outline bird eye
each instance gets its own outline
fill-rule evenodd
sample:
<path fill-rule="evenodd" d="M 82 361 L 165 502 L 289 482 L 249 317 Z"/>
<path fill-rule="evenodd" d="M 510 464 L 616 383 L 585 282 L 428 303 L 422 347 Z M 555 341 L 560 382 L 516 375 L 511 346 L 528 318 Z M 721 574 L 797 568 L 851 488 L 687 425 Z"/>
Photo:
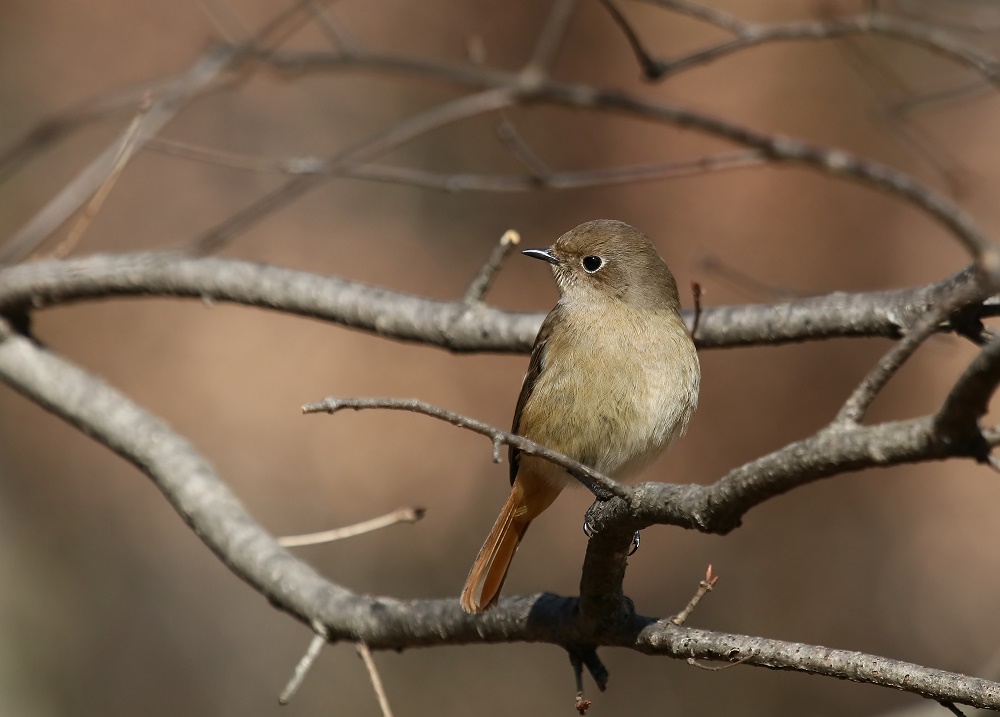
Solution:
<path fill-rule="evenodd" d="M 582 261 L 583 268 L 589 273 L 594 273 L 600 269 L 604 261 L 599 256 L 586 256 Z"/>

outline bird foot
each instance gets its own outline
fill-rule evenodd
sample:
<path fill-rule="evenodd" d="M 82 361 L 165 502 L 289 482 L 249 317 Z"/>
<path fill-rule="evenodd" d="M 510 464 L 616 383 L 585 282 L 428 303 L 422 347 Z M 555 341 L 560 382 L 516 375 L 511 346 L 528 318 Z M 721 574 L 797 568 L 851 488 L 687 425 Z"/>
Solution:
<path fill-rule="evenodd" d="M 629 551 L 628 556 L 632 555 L 639 549 L 641 537 L 639 531 L 635 531 Z M 583 533 L 590 539 L 596 532 L 590 522 L 589 517 L 585 517 L 583 525 Z"/>

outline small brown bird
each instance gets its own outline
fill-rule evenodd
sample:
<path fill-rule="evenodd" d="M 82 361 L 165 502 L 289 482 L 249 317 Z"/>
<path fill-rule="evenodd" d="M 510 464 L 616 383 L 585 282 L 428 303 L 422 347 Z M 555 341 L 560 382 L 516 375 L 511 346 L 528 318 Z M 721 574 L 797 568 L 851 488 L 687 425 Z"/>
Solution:
<path fill-rule="evenodd" d="M 528 249 L 522 253 L 551 263 L 561 298 L 544 321 L 537 336 L 514 415 L 512 432 L 551 448 L 618 480 L 638 473 L 685 431 L 697 403 L 701 371 L 693 341 L 682 319 L 676 281 L 648 238 L 636 229 L 620 221 L 598 220 L 585 223 L 561 236 L 550 249 Z M 549 507 L 564 487 L 575 480 L 561 467 L 511 447 L 509 453 L 511 493 L 476 560 L 460 597 L 465 612 L 482 612 L 497 602 L 513 556 L 531 521 Z"/>

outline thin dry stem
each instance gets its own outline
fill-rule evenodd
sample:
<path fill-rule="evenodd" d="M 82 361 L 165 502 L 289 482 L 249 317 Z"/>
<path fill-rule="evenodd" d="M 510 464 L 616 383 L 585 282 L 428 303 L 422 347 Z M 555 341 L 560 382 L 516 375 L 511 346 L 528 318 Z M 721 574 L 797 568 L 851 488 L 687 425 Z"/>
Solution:
<path fill-rule="evenodd" d="M 377 698 L 383 717 L 392 717 L 392 713 L 385 690 L 370 650 L 368 646 L 362 642 L 357 642 L 356 649 L 358 654 L 364 663 Z"/>
<path fill-rule="evenodd" d="M 238 57 L 238 51 L 231 47 L 214 50 L 201 57 L 189 71 L 179 76 L 159 92 L 148 111 L 142 113 L 135 128 L 130 127 L 102 152 L 0 248 L 0 264 L 15 263 L 32 252 L 95 194 L 118 165 L 124 145 L 130 144 L 137 148 L 143 145 L 174 117 L 195 96 L 214 81 Z"/>
<path fill-rule="evenodd" d="M 100 210 L 137 147 L 138 132 L 142 118 L 152 109 L 153 97 L 148 95 L 141 104 L 134 118 L 124 133 L 118 154 L 109 173 L 85 207 L 83 212 L 66 237 L 53 251 L 53 256 L 60 258 L 65 257 L 76 247 L 94 218 Z"/>
<path fill-rule="evenodd" d="M 546 185 L 552 173 L 546 164 L 523 139 L 512 122 L 505 115 L 497 127 L 497 134 L 513 155 L 529 172 L 531 177 L 535 179 L 539 185 Z"/>
<path fill-rule="evenodd" d="M 297 692 L 320 653 L 329 640 L 328 630 L 319 621 L 312 621 L 312 627 L 315 634 L 303 656 L 297 664 L 291 678 L 279 697 L 279 704 L 288 705 Z"/>
<path fill-rule="evenodd" d="M 578 0 L 553 0 L 550 12 L 535 47 L 532 57 L 523 70 L 523 76 L 546 74 L 550 71 L 560 49 L 570 22 L 578 4 Z"/>
<path fill-rule="evenodd" d="M 687 664 L 706 671 L 713 672 L 719 672 L 745 663 L 752 659 L 753 655 L 748 655 L 732 662 L 721 665 L 707 665 L 703 664 L 694 658 L 689 658 L 686 660 Z"/>
<path fill-rule="evenodd" d="M 332 176 L 351 166 L 365 163 L 380 155 L 430 131 L 469 117 L 507 107 L 515 102 L 518 92 L 509 86 L 490 89 L 440 104 L 424 112 L 418 113 L 338 153 L 327 160 L 330 165 L 339 168 Z M 243 232 L 324 182 L 328 177 L 313 175 L 295 177 L 276 189 L 269 192 L 196 238 L 191 243 L 191 250 L 199 255 L 217 252 Z"/>
<path fill-rule="evenodd" d="M 469 285 L 462 298 L 462 302 L 466 304 L 473 304 L 481 301 L 488 290 L 499 269 L 511 252 L 520 242 L 520 234 L 511 228 L 503 234 L 491 253 Z"/>
<path fill-rule="evenodd" d="M 306 156 L 271 159 L 218 150 L 172 139 L 157 137 L 146 145 L 151 150 L 195 161 L 244 171 L 301 176 L 350 177 L 356 179 L 405 185 L 452 193 L 471 191 L 506 193 L 535 191 L 541 186 L 554 190 L 570 190 L 689 177 L 707 173 L 760 166 L 768 161 L 758 150 L 745 150 L 708 155 L 675 162 L 627 165 L 619 167 L 574 171 L 547 171 L 542 177 L 537 166 L 527 175 L 435 172 L 421 169 L 373 163 L 351 164 L 335 164 L 328 157 Z"/>
<path fill-rule="evenodd" d="M 518 449 L 527 454 L 541 457 L 566 469 L 568 473 L 597 495 L 610 494 L 630 502 L 632 493 L 629 488 L 581 463 L 526 438 L 505 432 L 487 424 L 415 399 L 371 398 L 347 398 L 329 397 L 319 402 L 307 404 L 302 407 L 304 414 L 323 412 L 332 414 L 345 409 L 360 410 L 372 409 L 395 410 L 419 413 L 450 423 L 460 428 L 474 432 Z"/>
<path fill-rule="evenodd" d="M 220 34 L 229 42 L 234 44 L 248 42 L 252 36 L 248 29 L 222 0 L 198 0 L 198 6 Z"/>
<path fill-rule="evenodd" d="M 708 592 L 712 591 L 718 580 L 718 576 L 713 574 L 712 566 L 708 565 L 704 579 L 700 583 L 696 592 L 682 611 L 670 619 L 676 625 L 682 625 L 687 619 L 703 598 Z"/>
<path fill-rule="evenodd" d="M 354 537 L 379 530 L 400 523 L 415 523 L 422 519 L 427 511 L 423 508 L 404 507 L 385 515 L 344 527 L 313 533 L 281 537 L 277 538 L 278 544 L 284 547 L 297 547 L 308 546 L 333 542 Z"/>

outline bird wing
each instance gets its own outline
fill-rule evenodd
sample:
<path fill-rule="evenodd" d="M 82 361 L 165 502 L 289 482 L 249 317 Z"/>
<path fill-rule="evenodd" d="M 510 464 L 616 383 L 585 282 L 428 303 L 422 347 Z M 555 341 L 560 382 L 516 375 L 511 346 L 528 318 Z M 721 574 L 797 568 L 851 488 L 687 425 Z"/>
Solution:
<path fill-rule="evenodd" d="M 520 423 L 522 412 L 533 391 L 540 376 L 545 367 L 546 351 L 546 345 L 552 333 L 554 327 L 560 320 L 562 312 L 561 305 L 557 304 L 555 308 L 547 315 L 541 326 L 534 342 L 528 367 L 516 405 L 511 432 L 519 435 Z M 520 460 L 520 450 L 513 446 L 509 446 L 510 481 L 513 485 L 518 471 Z"/>

